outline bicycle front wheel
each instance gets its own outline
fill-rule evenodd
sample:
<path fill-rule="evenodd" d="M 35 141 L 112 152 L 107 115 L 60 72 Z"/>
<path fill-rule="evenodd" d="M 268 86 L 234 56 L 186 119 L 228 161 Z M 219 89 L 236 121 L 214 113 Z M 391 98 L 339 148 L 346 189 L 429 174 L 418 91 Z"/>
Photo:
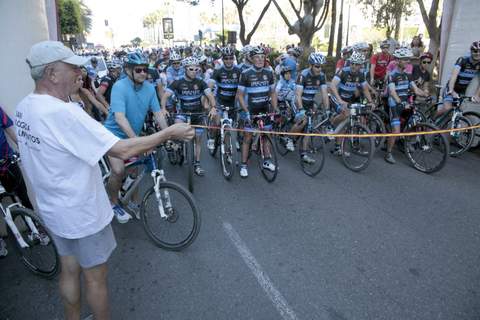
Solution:
<path fill-rule="evenodd" d="M 159 247 L 168 250 L 175 251 L 179 251 L 191 245 L 194 241 L 199 233 L 201 222 L 201 218 L 199 210 L 191 194 L 181 186 L 173 182 L 166 181 L 160 183 L 160 194 L 162 207 L 167 217 L 162 217 L 159 210 L 160 203 L 156 196 L 154 188 L 149 189 L 144 196 L 141 207 L 141 217 L 145 231 L 152 241 Z"/>
<path fill-rule="evenodd" d="M 404 149 L 408 159 L 415 169 L 425 173 L 432 173 L 440 170 L 445 164 L 449 150 L 448 142 L 444 135 L 437 133 L 425 135 L 427 134 L 409 136 L 405 136 Z M 438 130 L 437 126 L 427 123 L 418 123 L 410 128 L 405 132 L 430 132 Z"/>
<path fill-rule="evenodd" d="M 467 112 L 463 112 L 463 116 L 470 120 L 472 126 L 480 126 L 480 113 L 473 111 L 465 111 Z M 477 147 L 480 143 L 480 128 L 475 128 L 474 131 L 474 139 L 472 143 L 472 147 Z"/>
<path fill-rule="evenodd" d="M 447 133 L 446 137 L 449 142 L 449 155 L 455 157 L 459 156 L 465 152 L 471 147 L 475 134 L 473 129 L 467 129 L 469 130 L 456 131 Z M 471 123 L 469 119 L 463 116 L 458 116 L 453 124 L 450 118 L 443 128 L 448 129 L 462 129 L 466 128 L 471 127 Z"/>
<path fill-rule="evenodd" d="M 304 173 L 309 176 L 312 177 L 316 176 L 322 169 L 324 165 L 325 159 L 325 142 L 323 137 L 319 136 L 302 136 L 299 142 L 299 150 L 305 150 L 300 152 L 302 156 L 302 152 L 306 157 L 304 158 L 300 157 L 300 164 Z M 319 131 L 315 131 L 312 133 L 320 133 Z"/>
<path fill-rule="evenodd" d="M 386 132 L 386 130 L 384 122 L 381 117 L 377 114 L 371 111 L 367 111 L 365 116 L 367 122 L 367 126 L 372 133 L 381 134 L 387 133 Z M 375 144 L 375 148 L 377 149 L 384 145 L 384 143 L 386 138 L 387 137 L 384 136 L 380 137 L 374 137 Z"/>
<path fill-rule="evenodd" d="M 187 175 L 188 189 L 192 194 L 194 189 L 193 182 L 193 178 L 194 162 L 195 164 L 194 157 L 194 153 L 195 145 L 193 141 L 189 141 L 185 143 L 185 148 L 187 168 Z"/>
<path fill-rule="evenodd" d="M 277 156 L 271 139 L 269 135 L 264 134 L 260 134 L 257 149 L 258 147 L 257 153 L 257 157 L 259 166 L 261 170 L 262 174 L 266 181 L 270 183 L 274 181 L 278 173 L 278 167 Z M 272 163 L 269 165 L 265 164 L 269 161 Z"/>
<path fill-rule="evenodd" d="M 286 147 L 289 138 L 287 135 L 283 134 L 275 134 L 274 139 L 278 152 L 281 156 L 284 156 L 289 152 Z M 289 132 L 291 126 L 287 121 L 280 126 L 277 129 L 278 132 Z"/>
<path fill-rule="evenodd" d="M 361 171 L 367 168 L 372 159 L 375 149 L 375 140 L 371 137 L 349 137 L 347 138 L 343 138 L 341 143 L 342 159 L 345 166 L 349 169 L 355 172 Z M 360 123 L 354 123 L 352 126 L 349 122 L 345 128 L 345 134 L 365 135 L 371 133 L 369 129 L 364 125 Z"/>
<path fill-rule="evenodd" d="M 23 249 L 13 235 L 13 240 L 24 264 L 27 268 L 35 274 L 48 279 L 53 278 L 57 273 L 59 269 L 59 259 L 57 251 L 49 232 L 44 226 L 37 216 L 29 209 L 18 207 L 11 209 L 11 215 L 21 237 L 29 246 Z"/>
<path fill-rule="evenodd" d="M 210 127 L 215 127 L 216 125 L 213 119 L 209 117 L 207 123 L 208 128 L 207 131 L 207 139 L 210 140 L 214 140 L 214 145 L 213 149 L 211 149 L 207 148 L 207 149 L 209 153 L 212 157 L 215 157 L 219 144 L 219 129 L 211 129 Z"/>
<path fill-rule="evenodd" d="M 223 175 L 226 180 L 230 180 L 234 173 L 235 169 L 234 154 L 233 150 L 234 150 L 232 138 L 231 131 L 226 130 L 224 133 L 224 137 L 221 146 L 221 157 L 220 162 L 221 160 L 221 166 Z"/>

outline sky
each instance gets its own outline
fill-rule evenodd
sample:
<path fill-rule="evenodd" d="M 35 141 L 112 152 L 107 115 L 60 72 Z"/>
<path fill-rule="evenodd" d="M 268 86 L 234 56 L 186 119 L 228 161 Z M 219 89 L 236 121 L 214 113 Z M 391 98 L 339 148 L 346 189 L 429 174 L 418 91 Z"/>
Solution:
<path fill-rule="evenodd" d="M 112 29 L 114 35 L 113 40 L 113 45 L 118 46 L 129 43 L 132 39 L 138 36 L 143 39 L 144 37 L 144 30 L 142 22 L 145 15 L 160 8 L 165 4 L 165 0 L 104 0 L 100 1 L 96 0 L 84 0 L 84 2 L 92 11 L 93 26 L 90 35 L 87 37 L 88 41 L 97 44 L 102 44 L 109 47 L 112 46 L 112 39 L 106 35 Z M 174 0 L 170 0 L 176 5 L 177 9 L 173 14 L 175 38 L 190 37 L 200 28 L 198 17 L 201 10 L 207 11 L 216 10 L 221 13 L 221 1 L 215 1 L 214 6 L 210 0 L 201 0 L 199 7 L 193 7 L 179 3 Z M 232 5 L 230 0 L 224 0 L 225 6 Z M 105 26 L 104 20 L 109 21 L 109 27 Z"/>

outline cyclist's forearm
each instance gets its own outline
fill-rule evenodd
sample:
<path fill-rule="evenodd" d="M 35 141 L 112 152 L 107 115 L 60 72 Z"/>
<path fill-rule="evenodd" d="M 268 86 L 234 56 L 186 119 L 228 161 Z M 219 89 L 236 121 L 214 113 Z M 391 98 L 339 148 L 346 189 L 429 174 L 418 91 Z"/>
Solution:
<path fill-rule="evenodd" d="M 115 120 L 119 126 L 122 131 L 130 138 L 132 138 L 136 137 L 136 135 L 130 125 L 128 121 L 124 115 L 120 115 L 117 113 L 115 113 Z"/>
<path fill-rule="evenodd" d="M 120 140 L 106 153 L 110 156 L 126 160 L 132 157 L 146 152 L 153 149 L 158 145 L 167 140 L 170 139 L 170 132 L 168 128 L 166 129 L 151 135 L 143 137 L 138 137 Z"/>

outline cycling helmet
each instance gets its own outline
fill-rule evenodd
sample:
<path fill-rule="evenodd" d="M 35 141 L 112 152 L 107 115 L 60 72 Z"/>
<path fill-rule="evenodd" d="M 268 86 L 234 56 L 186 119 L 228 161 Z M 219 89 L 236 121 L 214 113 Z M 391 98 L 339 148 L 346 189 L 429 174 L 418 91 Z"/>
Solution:
<path fill-rule="evenodd" d="M 326 59 L 325 56 L 319 53 L 312 52 L 309 57 L 308 60 L 309 64 L 314 65 L 321 65 L 326 63 Z"/>
<path fill-rule="evenodd" d="M 404 47 L 402 48 L 396 49 L 393 54 L 393 56 L 400 59 L 405 58 L 410 58 L 414 55 L 413 54 L 410 48 L 406 48 Z"/>
<path fill-rule="evenodd" d="M 254 46 L 250 52 L 249 51 L 249 56 L 252 57 L 256 55 L 260 55 L 258 54 L 264 55 L 265 53 L 265 51 L 263 47 L 259 46 L 255 46 L 255 48 Z"/>
<path fill-rule="evenodd" d="M 207 62 L 207 57 L 205 55 L 201 54 L 194 57 L 197 59 L 197 60 L 199 64 L 203 64 Z"/>
<path fill-rule="evenodd" d="M 354 51 L 350 57 L 349 60 L 352 64 L 363 64 L 365 61 L 365 57 L 362 53 L 355 51 Z"/>
<path fill-rule="evenodd" d="M 117 69 L 121 69 L 121 65 L 117 63 L 113 62 L 107 62 L 106 65 L 107 65 L 107 69 L 110 70 Z"/>
<path fill-rule="evenodd" d="M 388 40 L 385 40 L 380 43 L 380 48 L 389 48 L 390 46 L 390 42 L 389 44 Z"/>
<path fill-rule="evenodd" d="M 250 52 L 253 48 L 253 46 L 249 45 L 247 45 L 243 47 L 241 51 L 242 54 L 246 56 L 248 56 Z"/>
<path fill-rule="evenodd" d="M 470 49 L 471 50 L 480 50 L 480 41 L 476 41 L 472 43 Z"/>
<path fill-rule="evenodd" d="M 353 48 L 351 46 L 347 46 L 342 49 L 342 54 L 346 54 L 351 53 L 353 52 Z"/>
<path fill-rule="evenodd" d="M 182 60 L 182 65 L 185 67 L 196 65 L 199 65 L 199 62 L 197 58 L 192 56 L 193 57 L 188 57 Z"/>
<path fill-rule="evenodd" d="M 369 45 L 365 42 L 361 42 L 356 44 L 353 46 L 353 48 L 355 51 L 359 51 L 369 49 Z"/>
<path fill-rule="evenodd" d="M 179 53 L 178 53 L 174 51 L 173 50 L 170 54 L 169 60 L 172 61 L 181 61 L 182 59 Z"/>
<path fill-rule="evenodd" d="M 420 60 L 428 59 L 433 60 L 433 56 L 430 52 L 426 52 L 424 53 L 420 56 Z"/>
<path fill-rule="evenodd" d="M 229 56 L 234 56 L 235 52 L 233 48 L 231 47 L 224 47 L 222 48 L 221 49 L 221 53 L 222 57 Z"/>
<path fill-rule="evenodd" d="M 98 61 L 96 57 L 94 55 L 92 58 L 91 56 L 90 62 L 93 63 L 97 63 Z"/>
<path fill-rule="evenodd" d="M 285 73 L 293 71 L 292 70 L 292 68 L 288 66 L 283 66 L 280 71 L 280 74 L 283 76 Z"/>
<path fill-rule="evenodd" d="M 148 61 L 145 58 L 145 57 L 140 54 L 135 52 L 136 53 L 129 53 L 126 58 L 126 64 L 129 65 L 148 65 Z"/>

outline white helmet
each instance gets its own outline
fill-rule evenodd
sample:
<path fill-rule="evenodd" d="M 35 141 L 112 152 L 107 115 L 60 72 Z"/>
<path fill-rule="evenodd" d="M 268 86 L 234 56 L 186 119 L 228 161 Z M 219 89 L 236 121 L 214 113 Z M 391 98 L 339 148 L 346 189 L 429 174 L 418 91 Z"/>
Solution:
<path fill-rule="evenodd" d="M 309 57 L 308 59 L 308 63 L 312 65 L 322 65 L 326 63 L 326 59 L 325 56 L 319 53 L 312 52 Z"/>
<path fill-rule="evenodd" d="M 393 56 L 400 59 L 405 58 L 409 58 L 413 57 L 413 54 L 411 49 L 410 48 L 402 47 L 403 48 L 396 49 L 393 54 Z"/>
<path fill-rule="evenodd" d="M 363 64 L 365 61 L 365 57 L 362 53 L 355 51 L 354 51 L 350 57 L 349 60 L 352 64 Z"/>
<path fill-rule="evenodd" d="M 354 50 L 357 51 L 369 49 L 369 45 L 365 42 L 358 42 L 360 43 L 356 43 L 353 47 Z"/>
<path fill-rule="evenodd" d="M 182 60 L 182 59 L 179 53 L 178 53 L 174 51 L 173 50 L 170 54 L 169 60 L 172 61 L 178 61 Z"/>
<path fill-rule="evenodd" d="M 194 65 L 199 65 L 199 62 L 197 58 L 192 56 L 190 57 L 188 57 L 184 59 L 183 58 L 182 64 L 185 68 L 186 67 Z"/>

